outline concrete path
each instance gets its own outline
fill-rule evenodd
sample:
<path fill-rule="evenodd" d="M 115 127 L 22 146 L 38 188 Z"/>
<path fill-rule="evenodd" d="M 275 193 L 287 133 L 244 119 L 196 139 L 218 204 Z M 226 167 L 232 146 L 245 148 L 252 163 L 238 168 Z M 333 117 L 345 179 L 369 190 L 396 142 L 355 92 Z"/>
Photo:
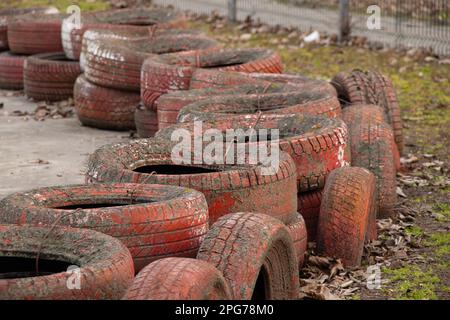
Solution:
<path fill-rule="evenodd" d="M 23 95 L 15 97 L 9 95 L 7 91 L 0 90 L 0 106 L 2 102 L 4 107 L 0 109 L 0 198 L 17 191 L 23 191 L 33 188 L 46 186 L 84 183 L 83 174 L 87 156 L 99 147 L 106 144 L 124 141 L 128 140 L 128 133 L 98 130 L 81 126 L 76 117 L 64 119 L 45 119 L 45 121 L 37 121 L 30 117 L 27 121 L 24 117 L 12 116 L 11 113 L 16 110 L 34 112 L 36 104 L 25 99 Z"/>

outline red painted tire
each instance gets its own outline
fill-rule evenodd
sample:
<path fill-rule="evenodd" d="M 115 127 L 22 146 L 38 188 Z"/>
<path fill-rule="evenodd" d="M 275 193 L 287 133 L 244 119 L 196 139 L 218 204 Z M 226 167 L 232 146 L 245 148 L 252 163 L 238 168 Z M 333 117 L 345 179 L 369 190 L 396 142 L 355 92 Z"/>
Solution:
<path fill-rule="evenodd" d="M 280 139 L 278 140 L 279 148 L 291 156 L 297 168 L 297 188 L 299 192 L 322 189 L 329 173 L 336 168 L 349 165 L 350 158 L 347 147 L 349 143 L 348 139 L 347 127 L 341 119 L 288 114 L 284 115 L 249 115 L 244 118 L 216 119 L 214 114 L 204 114 L 202 125 L 203 134 L 212 130 L 218 130 L 224 137 L 228 129 L 247 131 L 253 129 L 260 133 L 260 129 L 273 130 L 278 130 Z M 178 124 L 161 130 L 155 135 L 163 140 L 170 141 L 173 133 L 177 130 L 184 129 L 188 131 L 193 139 L 195 124 L 191 122 Z M 247 142 L 253 146 L 264 141 L 260 140 L 259 142 Z M 276 140 L 272 136 L 270 142 L 265 141 L 268 145 Z"/>
<path fill-rule="evenodd" d="M 190 89 L 202 89 L 206 88 L 225 89 L 232 87 L 238 88 L 243 85 L 259 85 L 263 86 L 272 83 L 287 85 L 294 87 L 298 90 L 307 91 L 322 92 L 331 94 L 335 96 L 337 95 L 335 88 L 332 85 L 325 81 L 313 79 L 300 75 L 288 74 L 266 73 L 244 73 L 230 72 L 207 69 L 198 69 L 193 73 L 190 85 Z"/>
<path fill-rule="evenodd" d="M 286 226 L 276 219 L 265 214 L 251 213 L 237 213 L 222 217 L 211 229 L 200 248 L 197 259 L 209 262 L 223 273 L 231 288 L 234 300 L 248 300 L 252 299 L 281 300 L 297 299 L 299 295 L 299 281 L 298 262 L 292 239 Z"/>
<path fill-rule="evenodd" d="M 31 56 L 26 59 L 24 66 L 24 89 L 26 96 L 38 101 L 58 101 L 67 99 L 73 96 L 73 90 L 76 79 L 81 73 L 78 62 L 70 61 L 66 59 L 64 53 L 44 53 Z"/>
<path fill-rule="evenodd" d="M 232 296 L 229 286 L 220 271 L 207 262 L 199 260 L 186 258 L 165 258 L 152 263 L 139 272 L 133 284 L 128 290 L 122 300 L 230 300 Z"/>
<path fill-rule="evenodd" d="M 321 202 L 322 199 L 323 189 L 319 190 L 301 193 L 298 194 L 298 210 L 303 217 L 305 221 L 308 236 L 308 240 L 311 242 L 315 241 L 316 239 L 318 224 Z"/>
<path fill-rule="evenodd" d="M 195 190 L 171 186 L 152 185 L 113 184 L 111 185 L 80 185 L 61 187 L 43 188 L 16 194 L 7 197 L 0 202 L 0 223 L 17 224 L 50 225 L 57 223 L 61 225 L 80 228 L 87 228 L 104 233 L 117 238 L 127 246 L 131 253 L 137 271 L 144 267 L 151 262 L 162 258 L 175 256 L 188 257 L 195 257 L 199 247 L 208 230 L 208 213 L 207 204 L 203 195 Z"/>
<path fill-rule="evenodd" d="M 111 10 L 93 13 L 84 13 L 81 17 L 81 27 L 79 27 L 70 19 L 65 19 L 62 24 L 62 41 L 65 53 L 68 58 L 74 60 L 79 60 L 82 44 L 83 37 L 86 31 L 93 29 L 111 31 L 115 33 L 119 33 L 124 31 L 131 32 L 139 32 L 143 29 L 149 34 L 165 29 L 186 27 L 186 16 L 180 12 L 169 9 L 162 8 L 154 9 L 141 9 L 131 9 Z"/>
<path fill-rule="evenodd" d="M 15 54 L 8 51 L 0 53 L 0 89 L 18 90 L 23 88 L 23 67 L 25 60 L 28 56 Z"/>
<path fill-rule="evenodd" d="M 349 125 L 362 121 L 362 117 L 366 119 L 370 117 L 371 121 L 374 123 L 385 123 L 383 112 L 380 106 L 374 105 L 355 104 L 347 107 L 343 109 L 342 119 Z M 395 165 L 397 170 L 401 170 L 400 156 L 397 145 L 393 139 L 392 148 L 394 160 Z M 357 110 L 362 109 L 364 110 Z"/>
<path fill-rule="evenodd" d="M 148 138 L 153 137 L 158 130 L 158 121 L 156 112 L 147 109 L 140 104 L 135 110 L 134 117 L 135 124 L 137 132 L 140 138 Z"/>
<path fill-rule="evenodd" d="M 391 125 L 396 143 L 400 154 L 403 152 L 404 144 L 402 129 L 402 124 L 401 113 L 395 90 L 391 82 L 387 77 L 376 71 L 365 71 L 355 70 L 350 73 L 340 73 L 332 80 L 332 84 L 335 86 L 339 97 L 344 103 L 357 104 L 372 104 L 379 105 L 383 109 L 386 122 Z"/>
<path fill-rule="evenodd" d="M 95 40 L 90 40 L 85 49 L 82 53 L 82 61 L 85 74 L 88 80 L 99 85 L 115 88 L 128 90 L 139 91 L 141 83 L 141 70 L 145 59 L 152 57 L 158 54 L 188 50 L 195 50 L 209 48 L 218 46 L 218 42 L 203 35 L 194 35 L 180 30 L 178 34 L 174 33 L 152 37 L 147 39 L 139 38 L 136 40 L 125 40 L 117 37 L 116 35 Z"/>
<path fill-rule="evenodd" d="M 76 113 L 82 124 L 88 126 L 102 129 L 117 130 L 129 130 L 135 128 L 134 121 L 134 111 L 140 102 L 140 97 L 137 93 L 121 90 L 107 88 L 96 85 L 87 81 L 84 75 L 80 75 L 77 79 L 74 86 L 74 101 Z"/>
<path fill-rule="evenodd" d="M 296 254 L 299 266 L 300 269 L 303 266 L 308 244 L 307 230 L 305 222 L 301 214 L 298 214 L 298 220 L 294 223 L 287 226 L 292 239 Z"/>
<path fill-rule="evenodd" d="M 364 243 L 366 238 L 370 222 L 375 221 L 376 211 L 375 213 L 373 203 L 375 200 L 375 176 L 367 170 L 362 168 L 351 167 L 334 170 L 330 175 L 324 189 L 320 211 L 319 222 L 317 237 L 317 249 L 319 254 L 342 259 L 342 262 L 349 267 L 354 267 L 360 265 L 364 247 Z"/>
<path fill-rule="evenodd" d="M 158 57 L 150 58 L 145 61 L 142 67 L 141 82 L 141 94 L 144 105 L 148 108 L 154 108 L 154 102 L 163 94 L 171 91 L 180 90 L 189 90 L 191 77 L 197 68 L 214 68 L 225 71 L 256 72 L 282 73 L 282 66 L 280 58 L 277 54 L 269 50 L 261 49 L 220 49 L 214 48 L 204 50 L 182 52 L 162 55 Z"/>
<path fill-rule="evenodd" d="M 132 283 L 134 275 L 133 262 L 130 254 L 126 247 L 118 240 L 104 234 L 90 230 L 59 227 L 38 227 L 10 225 L 0 225 L 0 300 L 63 300 L 120 299 Z M 36 276 L 36 258 L 39 252 L 39 276 Z M 79 268 L 68 273 L 68 267 L 73 265 Z M 74 285 L 73 289 L 68 285 Z M 75 286 L 79 283 L 79 289 Z"/>
<path fill-rule="evenodd" d="M 395 144 L 393 134 L 390 126 L 380 121 L 373 116 L 373 107 L 369 106 L 351 106 L 352 111 L 347 111 L 346 115 L 354 114 L 354 121 L 347 121 L 350 139 L 352 166 L 365 168 L 372 172 L 376 177 L 376 189 L 378 193 L 378 217 L 383 218 L 392 217 L 394 213 L 394 207 L 397 201 L 396 188 L 396 171 L 394 161 L 393 145 Z"/>
<path fill-rule="evenodd" d="M 341 116 L 341 108 L 336 97 L 326 93 L 302 92 L 286 92 L 270 94 L 241 94 L 220 96 L 190 104 L 184 107 L 179 111 L 178 122 L 191 122 L 196 120 L 201 121 L 207 120 L 212 115 L 217 119 L 221 118 L 224 119 L 241 118 L 256 114 L 260 111 L 264 114 L 298 114 L 311 115 L 315 116 L 320 115 L 335 118 Z"/>
<path fill-rule="evenodd" d="M 61 40 L 61 27 L 62 19 L 68 15 L 62 14 L 25 14 L 10 20 L 8 23 L 8 42 L 10 50 L 15 53 L 26 54 L 33 54 L 49 52 L 59 52 L 63 50 Z"/>
<path fill-rule="evenodd" d="M 153 138 L 136 140 L 132 142 L 105 146 L 97 150 L 88 160 L 88 169 L 85 180 L 89 183 L 98 183 L 123 182 L 177 185 L 201 191 L 208 201 L 210 224 L 214 223 L 217 219 L 226 214 L 246 210 L 256 211 L 268 214 L 278 218 L 284 222 L 289 223 L 295 220 L 297 211 L 295 164 L 290 156 L 283 152 L 280 153 L 279 170 L 274 174 L 263 175 L 262 165 L 249 165 L 248 159 L 244 159 L 246 164 L 240 165 L 217 164 L 209 165 L 204 164 L 180 165 L 173 162 L 171 152 L 175 144 L 162 139 Z M 196 163 L 196 159 L 193 154 L 190 163 Z"/>

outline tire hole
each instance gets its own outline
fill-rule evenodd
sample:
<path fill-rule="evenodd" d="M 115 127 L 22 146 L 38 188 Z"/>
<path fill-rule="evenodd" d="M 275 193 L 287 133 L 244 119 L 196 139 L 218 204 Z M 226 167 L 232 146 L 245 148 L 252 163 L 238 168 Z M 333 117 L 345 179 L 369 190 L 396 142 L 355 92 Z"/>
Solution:
<path fill-rule="evenodd" d="M 39 274 L 36 273 L 36 258 L 8 257 L 0 257 L 0 279 L 10 279 L 25 278 L 50 275 L 67 271 L 68 267 L 73 264 L 67 262 L 56 260 L 51 260 L 39 259 Z"/>
<path fill-rule="evenodd" d="M 220 170 L 212 169 L 201 167 L 192 166 L 174 165 L 151 165 L 149 166 L 144 166 L 134 169 L 135 172 L 142 173 L 150 174 L 152 173 L 166 175 L 179 175 L 200 174 L 207 173 L 220 172 Z"/>

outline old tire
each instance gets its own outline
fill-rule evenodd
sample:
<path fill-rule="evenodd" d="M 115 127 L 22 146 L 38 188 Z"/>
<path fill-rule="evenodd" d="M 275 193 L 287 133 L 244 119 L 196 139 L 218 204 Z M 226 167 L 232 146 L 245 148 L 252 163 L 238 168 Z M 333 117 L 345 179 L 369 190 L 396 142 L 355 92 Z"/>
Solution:
<path fill-rule="evenodd" d="M 290 156 L 283 152 L 280 153 L 279 170 L 275 173 L 263 175 L 262 165 L 249 165 L 247 159 L 243 165 L 214 164 L 210 165 L 197 165 L 193 154 L 189 164 L 177 164 L 172 161 L 172 150 L 173 144 L 164 139 L 151 138 L 137 140 L 130 143 L 124 143 L 104 146 L 89 157 L 86 178 L 87 183 L 100 183 L 123 182 L 177 185 L 197 190 L 203 193 L 208 201 L 210 224 L 214 223 L 217 219 L 226 214 L 246 210 L 250 210 L 269 214 L 287 223 L 295 221 L 297 210 L 295 164 Z"/>
<path fill-rule="evenodd" d="M 298 214 L 297 221 L 287 226 L 292 239 L 297 258 L 299 269 L 303 266 L 305 258 L 305 254 L 307 250 L 308 242 L 307 231 L 305 221 L 302 215 Z"/>
<path fill-rule="evenodd" d="M 181 109 L 178 116 L 178 122 L 189 122 L 197 120 L 202 121 L 206 120 L 213 115 L 216 119 L 223 118 L 229 119 L 234 118 L 242 118 L 245 116 L 254 115 L 260 112 L 270 114 L 300 114 L 317 116 L 319 115 L 334 118 L 341 116 L 341 108 L 339 102 L 336 97 L 327 93 L 303 92 L 298 92 L 291 91 L 269 94 L 240 94 L 220 96 L 205 100 L 201 100 L 188 105 Z"/>
<path fill-rule="evenodd" d="M 125 32 L 139 32 L 144 29 L 150 35 L 161 30 L 173 28 L 182 28 L 186 26 L 186 17 L 181 12 L 163 8 L 157 9 L 141 9 L 112 10 L 86 14 L 83 14 L 81 18 L 81 27 L 79 27 L 70 19 L 65 19 L 62 23 L 62 42 L 65 54 L 70 59 L 79 61 L 82 44 L 82 40 L 85 33 L 88 29 L 104 30 L 111 31 L 115 33 Z"/>
<path fill-rule="evenodd" d="M 191 77 L 197 68 L 214 68 L 218 70 L 229 71 L 282 73 L 282 64 L 279 56 L 270 50 L 260 49 L 218 49 L 214 48 L 204 50 L 175 53 L 162 55 L 157 57 L 147 59 L 142 66 L 141 87 L 141 94 L 144 105 L 148 108 L 154 108 L 154 102 L 162 95 L 170 91 L 181 90 L 189 90 Z"/>
<path fill-rule="evenodd" d="M 68 61 L 63 53 L 43 53 L 31 56 L 26 59 L 24 66 L 24 89 L 26 96 L 37 101 L 58 101 L 67 99 L 73 96 L 74 83 L 81 72 L 78 62 Z"/>
<path fill-rule="evenodd" d="M 346 104 L 372 104 L 379 105 L 383 109 L 386 122 L 391 125 L 396 143 L 400 154 L 403 152 L 404 144 L 401 114 L 400 107 L 398 102 L 396 93 L 391 81 L 387 77 L 376 71 L 368 71 L 354 70 L 349 73 L 340 73 L 335 76 L 331 83 L 334 85 L 338 93 L 339 98 Z"/>
<path fill-rule="evenodd" d="M 142 39 L 127 41 L 114 36 L 92 40 L 91 42 L 82 53 L 83 68 L 87 79 L 99 85 L 126 90 L 140 91 L 141 81 L 141 70 L 145 59 L 154 57 L 158 54 L 189 50 L 196 50 L 215 47 L 219 44 L 216 41 L 203 35 L 193 35 L 180 30 L 180 34 L 172 34 L 156 36 L 146 40 Z"/>
<path fill-rule="evenodd" d="M 195 259 L 183 258 L 165 258 L 152 263 L 139 272 L 133 284 L 128 290 L 122 300 L 230 300 L 232 296 L 229 286 L 220 271 L 207 262 Z"/>
<path fill-rule="evenodd" d="M 376 213 L 373 204 L 376 195 L 375 186 L 375 176 L 366 169 L 355 167 L 348 167 L 335 170 L 330 175 L 324 189 L 320 211 L 317 238 L 317 249 L 319 254 L 342 259 L 342 262 L 349 267 L 355 267 L 360 265 L 366 238 L 370 223 L 374 224 Z"/>
<path fill-rule="evenodd" d="M 365 168 L 372 172 L 376 178 L 376 188 L 378 196 L 377 202 L 378 212 L 378 217 L 383 218 L 392 217 L 394 213 L 394 207 L 397 201 L 396 188 L 396 167 L 395 169 L 393 146 L 395 143 L 391 127 L 387 124 L 380 121 L 373 116 L 373 106 L 349 106 L 354 110 L 346 112 L 346 117 L 354 116 L 354 121 L 347 121 L 350 139 L 352 166 Z"/>
<path fill-rule="evenodd" d="M 130 254 L 126 247 L 118 240 L 104 234 L 90 230 L 59 227 L 38 227 L 10 225 L 0 225 L 0 300 L 55 300 L 120 299 L 132 283 L 134 275 L 133 262 Z M 67 266 L 76 265 L 80 280 L 78 289 L 69 290 L 68 283 L 77 284 L 72 279 L 76 275 L 75 272 L 67 272 Z M 39 268 L 40 273 L 37 277 L 35 263 L 38 252 L 40 257 Z"/>
<path fill-rule="evenodd" d="M 20 15 L 8 22 L 8 42 L 10 50 L 15 53 L 24 54 L 35 54 L 49 52 L 59 52 L 63 50 L 61 39 L 61 27 L 62 19 L 68 15 L 62 14 L 28 14 L 24 15 Z"/>
<path fill-rule="evenodd" d="M 28 57 L 24 55 L 15 54 L 9 51 L 0 53 L 0 88 L 3 89 L 14 90 L 18 90 L 23 88 L 23 68 L 25 60 Z"/>
<path fill-rule="evenodd" d="M 303 217 L 305 221 L 307 232 L 308 237 L 308 241 L 313 242 L 316 240 L 317 231 L 320 211 L 321 202 L 323 191 L 323 189 L 319 190 L 301 193 L 298 194 L 298 211 Z"/>
<path fill-rule="evenodd" d="M 17 224 L 50 225 L 55 223 L 66 226 L 92 229 L 109 235 L 119 239 L 127 246 L 131 253 L 137 271 L 151 262 L 162 258 L 175 256 L 186 257 L 195 257 L 199 247 L 208 230 L 208 210 L 204 196 L 195 190 L 171 186 L 152 185 L 113 184 L 111 185 L 79 185 L 62 187 L 42 188 L 23 193 L 14 194 L 2 200 L 0 206 L 0 223 Z"/>
<path fill-rule="evenodd" d="M 116 130 L 129 130 L 135 128 L 134 119 L 134 111 L 136 107 L 140 102 L 140 98 L 139 94 L 132 92 L 102 87 L 89 82 L 84 75 L 80 75 L 77 79 L 74 86 L 74 101 L 76 113 L 82 124 L 87 126 L 101 129 Z"/>
<path fill-rule="evenodd" d="M 197 258 L 210 263 L 223 273 L 231 288 L 234 300 L 246 300 L 262 298 L 268 300 L 284 300 L 297 299 L 299 294 L 299 280 L 298 263 L 292 239 L 286 226 L 276 219 L 265 214 L 249 213 L 237 213 L 222 217 L 211 229 L 201 246 Z"/>
<path fill-rule="evenodd" d="M 140 104 L 135 110 L 134 116 L 135 126 L 138 134 L 140 138 L 148 138 L 153 137 L 158 130 L 158 121 L 156 112 L 147 109 Z"/>
<path fill-rule="evenodd" d="M 202 125 L 203 135 L 207 131 L 218 130 L 224 137 L 229 129 L 237 130 L 242 129 L 245 133 L 252 129 L 256 130 L 255 134 L 261 130 L 277 130 L 279 134 L 278 147 L 291 156 L 297 168 L 297 187 L 299 193 L 323 188 L 328 174 L 333 170 L 340 167 L 349 165 L 350 157 L 347 146 L 349 142 L 347 127 L 341 119 L 291 114 L 279 115 L 255 114 L 240 118 L 235 117 L 228 119 L 217 119 L 214 114 L 210 115 L 206 114 L 202 118 Z M 174 132 L 180 129 L 188 130 L 193 140 L 195 124 L 192 122 L 178 124 L 159 131 L 156 136 L 165 140 L 170 140 Z M 276 140 L 271 136 L 259 137 L 260 141 L 247 142 L 247 144 L 255 145 L 264 141 L 269 145 Z M 270 138 L 270 142 L 266 140 Z"/>

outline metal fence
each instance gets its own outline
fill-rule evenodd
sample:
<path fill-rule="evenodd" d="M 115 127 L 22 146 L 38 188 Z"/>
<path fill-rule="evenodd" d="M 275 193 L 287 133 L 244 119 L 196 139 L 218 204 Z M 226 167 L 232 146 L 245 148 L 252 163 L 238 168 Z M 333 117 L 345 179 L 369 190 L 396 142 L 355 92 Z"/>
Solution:
<path fill-rule="evenodd" d="M 370 0 L 154 0 L 153 2 L 160 5 L 172 5 L 177 8 L 202 13 L 210 13 L 214 11 L 238 20 L 243 20 L 248 16 L 269 24 L 296 27 L 304 31 L 313 30 L 339 34 L 345 26 L 341 21 L 348 13 L 350 30 L 352 35 L 363 36 L 372 42 L 378 42 L 393 47 L 410 47 L 431 49 L 436 54 L 450 56 L 450 0 L 382 0 L 376 1 Z M 374 4 L 380 8 L 380 29 L 369 29 L 367 23 L 375 12 L 367 9 Z M 348 3 L 348 12 L 342 4 L 346 2 Z"/>

